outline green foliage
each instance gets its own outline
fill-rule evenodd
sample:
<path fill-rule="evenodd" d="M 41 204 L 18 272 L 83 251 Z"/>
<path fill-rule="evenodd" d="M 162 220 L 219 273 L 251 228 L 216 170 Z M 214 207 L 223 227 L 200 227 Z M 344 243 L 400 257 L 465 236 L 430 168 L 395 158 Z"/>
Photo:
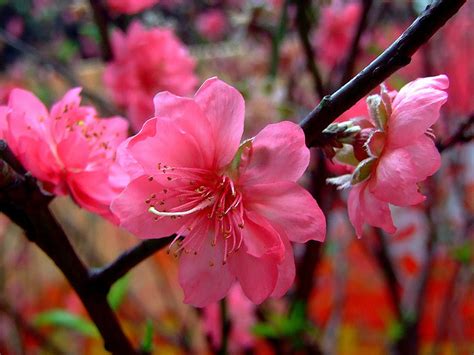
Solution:
<path fill-rule="evenodd" d="M 453 250 L 453 257 L 458 261 L 464 264 L 468 264 L 472 258 L 473 254 L 473 246 L 469 243 L 467 242 L 457 247 Z"/>
<path fill-rule="evenodd" d="M 152 353 L 153 347 L 153 322 L 150 320 L 148 320 L 145 326 L 145 334 L 143 339 L 141 343 L 141 351 L 145 353 Z"/>
<path fill-rule="evenodd" d="M 65 40 L 60 46 L 58 50 L 57 55 L 58 59 L 63 62 L 67 62 L 72 59 L 72 57 L 76 55 L 77 54 L 79 49 L 77 43 L 71 40 Z"/>
<path fill-rule="evenodd" d="M 275 314 L 270 315 L 270 319 L 266 322 L 257 323 L 252 329 L 252 332 L 257 336 L 267 338 L 289 338 L 296 344 L 301 342 L 301 335 L 306 333 L 313 332 L 316 330 L 306 317 L 305 314 L 305 304 L 297 301 L 288 316 Z"/>
<path fill-rule="evenodd" d="M 404 325 L 400 322 L 395 321 L 390 324 L 387 331 L 387 335 L 389 339 L 393 342 L 394 342 L 402 338 L 405 332 L 405 330 Z"/>
<path fill-rule="evenodd" d="M 129 285 L 129 276 L 124 276 L 115 283 L 111 288 L 107 296 L 107 299 L 110 306 L 114 311 L 118 309 L 123 302 L 128 291 Z"/>
<path fill-rule="evenodd" d="M 92 39 L 97 43 L 99 43 L 100 39 L 100 35 L 98 27 L 94 24 L 92 23 L 88 23 L 86 24 L 80 28 L 79 33 L 84 36 Z"/>
<path fill-rule="evenodd" d="M 37 314 L 34 319 L 33 322 L 37 327 L 50 326 L 69 329 L 78 332 L 85 336 L 95 338 L 99 336 L 98 330 L 92 322 L 77 315 L 61 309 L 53 309 Z"/>

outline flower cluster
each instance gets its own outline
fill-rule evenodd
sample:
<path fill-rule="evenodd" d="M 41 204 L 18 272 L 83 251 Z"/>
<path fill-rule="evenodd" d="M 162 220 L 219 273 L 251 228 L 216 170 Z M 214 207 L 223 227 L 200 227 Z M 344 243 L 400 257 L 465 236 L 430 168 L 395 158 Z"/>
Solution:
<path fill-rule="evenodd" d="M 107 65 L 104 75 L 105 84 L 111 93 L 113 99 L 118 106 L 125 109 L 133 129 L 137 132 L 146 120 L 153 116 L 153 106 L 151 98 L 159 91 L 169 91 L 178 95 L 186 95 L 192 92 L 197 83 L 197 79 L 194 73 L 195 61 L 189 54 L 186 48 L 174 34 L 171 29 L 161 28 L 146 29 L 138 22 L 133 22 L 125 35 L 119 30 L 114 31 L 112 35 L 112 44 L 114 60 Z"/>
<path fill-rule="evenodd" d="M 301 177 L 309 163 L 309 151 L 305 144 L 304 133 L 298 125 L 288 122 L 269 125 L 253 138 L 240 144 L 244 122 L 244 100 L 238 91 L 214 77 L 206 81 L 193 98 L 184 98 L 164 91 L 155 96 L 155 118 L 148 120 L 137 135 L 128 139 L 120 153 L 120 160 L 132 179 L 126 188 L 112 204 L 112 210 L 120 220 L 120 225 L 141 238 L 160 238 L 175 234 L 175 255 L 180 257 L 179 281 L 185 292 L 185 302 L 197 306 L 205 306 L 224 297 L 234 282 L 238 281 L 247 297 L 258 304 L 270 296 L 281 297 L 292 284 L 294 277 L 294 261 L 290 241 L 303 243 L 309 240 L 325 240 L 325 217 L 311 195 L 295 182 Z"/>
<path fill-rule="evenodd" d="M 116 117 L 105 119 L 99 119 L 94 108 L 80 105 L 80 89 L 76 88 L 71 90 L 49 110 L 30 92 L 16 88 L 11 92 L 7 106 L 0 106 L 0 138 L 4 138 L 15 155 L 26 169 L 39 180 L 44 191 L 57 195 L 70 194 L 79 205 L 106 218 L 113 219 L 109 207 L 112 200 L 121 191 L 123 182 L 122 175 L 115 165 L 114 160 L 117 147 L 127 137 L 128 125 L 124 118 Z"/>

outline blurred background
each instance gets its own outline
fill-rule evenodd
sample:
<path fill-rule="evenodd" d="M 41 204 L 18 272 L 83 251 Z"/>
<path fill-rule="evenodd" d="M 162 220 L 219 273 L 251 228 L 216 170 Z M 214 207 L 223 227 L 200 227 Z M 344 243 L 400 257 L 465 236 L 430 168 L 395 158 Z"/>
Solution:
<path fill-rule="evenodd" d="M 241 90 L 246 100 L 246 136 L 252 136 L 268 123 L 284 120 L 300 121 L 325 95 L 334 91 L 377 56 L 400 35 L 430 1 L 310 0 L 219 0 L 197 1 L 175 0 L 81 0 L 65 1 L 43 0 L 0 0 L 0 106 L 7 103 L 10 90 L 18 86 L 32 91 L 48 106 L 72 87 L 82 86 L 84 101 L 95 106 L 102 116 L 122 115 L 130 120 L 132 134 L 153 114 L 152 95 L 165 89 L 180 95 L 192 95 L 204 80 L 215 75 Z M 389 236 L 376 229 L 367 229 L 362 239 L 357 239 L 346 214 L 347 193 L 325 184 L 326 178 L 341 174 L 341 170 L 318 150 L 314 150 L 310 168 L 301 182 L 316 198 L 327 216 L 328 232 L 326 242 L 295 245 L 298 279 L 285 297 L 255 306 L 248 301 L 238 287 L 233 288 L 227 299 L 230 323 L 229 348 L 231 353 L 276 354 L 280 353 L 365 354 L 406 353 L 417 347 L 422 354 L 474 354 L 474 144 L 466 138 L 458 145 L 448 144 L 462 126 L 473 131 L 465 123 L 474 116 L 474 3 L 469 0 L 462 10 L 414 56 L 412 63 L 388 79 L 387 86 L 396 90 L 414 78 L 445 73 L 450 77 L 449 99 L 434 130 L 442 150 L 443 167 L 420 187 L 429 198 L 420 206 L 393 209 L 397 233 Z M 80 302 L 54 264 L 22 235 L 22 231 L 0 214 L 0 354 L 104 354 L 101 338 Z M 221 347 L 221 317 L 218 303 L 200 310 L 185 305 L 177 279 L 177 261 L 163 250 L 138 266 L 114 286 L 108 298 L 132 342 L 155 354 L 213 353 Z M 55 198 L 52 208 L 81 256 L 90 267 L 100 267 L 137 243 L 137 239 L 97 216 L 80 209 L 68 197 Z M 359 104 L 343 115 L 348 118 L 361 115 Z"/>

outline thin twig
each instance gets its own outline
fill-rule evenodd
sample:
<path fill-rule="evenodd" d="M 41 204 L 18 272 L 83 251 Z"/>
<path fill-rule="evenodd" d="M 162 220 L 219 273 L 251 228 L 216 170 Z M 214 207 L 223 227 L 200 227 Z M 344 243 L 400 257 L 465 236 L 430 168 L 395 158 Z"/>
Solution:
<path fill-rule="evenodd" d="M 352 76 L 354 72 L 357 57 L 359 53 L 360 47 L 360 42 L 361 38 L 367 27 L 370 10 L 373 4 L 373 0 L 361 0 L 363 4 L 362 9 L 356 31 L 352 40 L 350 49 L 348 55 L 346 56 L 346 60 L 343 72 L 341 78 L 340 85 L 342 85 L 348 81 Z"/>
<path fill-rule="evenodd" d="M 437 147 L 440 153 L 455 146 L 460 143 L 466 143 L 474 139 L 474 113 L 472 113 L 467 121 L 462 124 L 454 134 L 443 143 L 438 143 Z"/>
<path fill-rule="evenodd" d="M 134 247 L 124 252 L 115 260 L 105 267 L 92 271 L 90 275 L 90 280 L 94 287 L 99 288 L 107 292 L 114 283 L 134 267 L 144 260 L 163 248 L 171 242 L 174 236 L 169 236 L 171 237 L 156 239 L 152 239 L 143 241 Z"/>
<path fill-rule="evenodd" d="M 305 0 L 299 0 L 297 3 L 297 10 L 296 21 L 299 37 L 305 54 L 307 70 L 311 73 L 314 83 L 315 93 L 321 98 L 326 95 L 326 90 L 318 67 L 315 61 L 315 54 L 309 39 L 309 34 L 311 27 L 310 17 L 311 1 Z"/>
<path fill-rule="evenodd" d="M 113 115 L 117 113 L 104 99 L 95 93 L 85 88 L 76 77 L 69 69 L 52 58 L 46 56 L 41 53 L 35 48 L 27 43 L 20 40 L 14 37 L 5 30 L 0 28 L 0 40 L 27 56 L 39 65 L 49 70 L 53 70 L 62 76 L 68 84 L 74 87 L 82 87 L 82 95 L 95 103 L 102 113 L 106 115 Z"/>
<path fill-rule="evenodd" d="M 92 8 L 94 20 L 99 30 L 101 48 L 102 58 L 105 62 L 109 61 L 113 59 L 113 52 L 111 47 L 111 43 L 108 29 L 109 17 L 107 12 L 107 8 L 104 6 L 103 1 L 99 0 L 90 0 L 91 10 Z"/>
<path fill-rule="evenodd" d="M 307 147 L 324 145 L 324 136 L 322 132 L 328 125 L 397 70 L 409 64 L 411 60 L 411 56 L 439 30 L 462 6 L 467 0 L 438 0 L 428 7 L 395 42 L 370 64 L 346 84 L 331 95 L 325 96 L 317 107 L 302 120 L 301 125 L 305 133 Z"/>
<path fill-rule="evenodd" d="M 285 0 L 283 4 L 281 9 L 281 13 L 279 21 L 278 26 L 274 32 L 272 40 L 272 48 L 270 62 L 269 79 L 274 80 L 277 75 L 280 56 L 280 47 L 286 32 L 288 17 L 288 7 L 291 0 Z"/>

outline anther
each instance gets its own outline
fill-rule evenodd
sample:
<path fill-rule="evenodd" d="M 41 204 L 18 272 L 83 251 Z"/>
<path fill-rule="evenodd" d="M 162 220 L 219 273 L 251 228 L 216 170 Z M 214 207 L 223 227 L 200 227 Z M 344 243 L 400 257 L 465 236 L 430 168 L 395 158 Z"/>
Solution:
<path fill-rule="evenodd" d="M 149 182 L 153 181 L 153 176 L 149 176 L 148 179 L 148 181 L 151 181 Z"/>

